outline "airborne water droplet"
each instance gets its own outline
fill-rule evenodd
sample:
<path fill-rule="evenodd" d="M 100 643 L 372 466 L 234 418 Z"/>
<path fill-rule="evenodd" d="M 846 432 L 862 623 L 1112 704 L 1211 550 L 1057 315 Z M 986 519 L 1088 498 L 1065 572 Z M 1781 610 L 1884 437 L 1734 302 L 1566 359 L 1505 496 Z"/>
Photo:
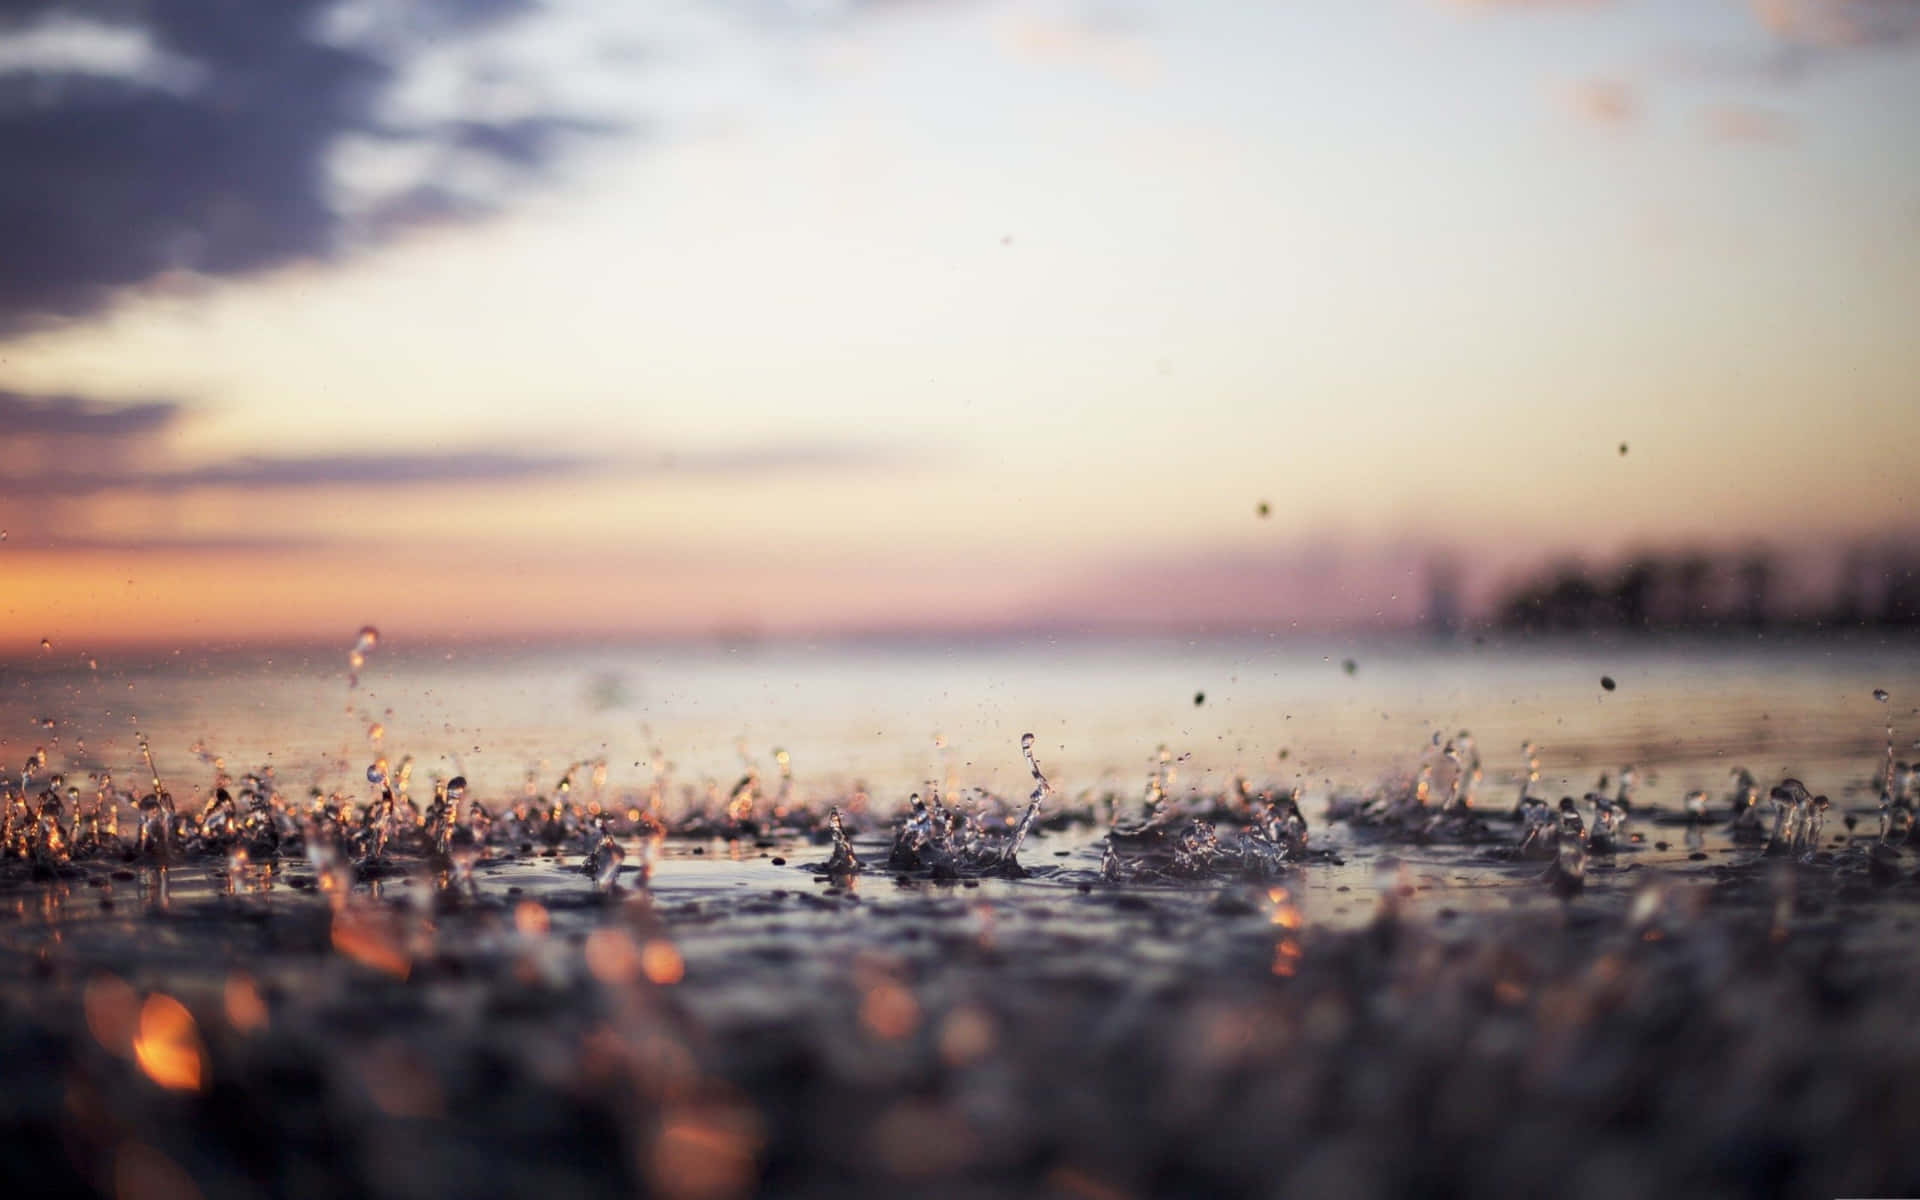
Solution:
<path fill-rule="evenodd" d="M 348 682 L 350 690 L 358 686 L 358 672 L 365 666 L 367 654 L 377 646 L 380 635 L 375 627 L 369 625 L 363 627 L 358 633 L 356 643 L 348 655 L 349 673 Z"/>

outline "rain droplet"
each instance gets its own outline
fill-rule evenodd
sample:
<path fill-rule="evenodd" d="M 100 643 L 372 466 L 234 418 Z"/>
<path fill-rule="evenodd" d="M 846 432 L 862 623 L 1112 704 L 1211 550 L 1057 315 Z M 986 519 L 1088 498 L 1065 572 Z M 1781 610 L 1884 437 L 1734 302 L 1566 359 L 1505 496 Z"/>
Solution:
<path fill-rule="evenodd" d="M 348 655 L 349 673 L 348 682 L 350 690 L 358 686 L 358 672 L 365 666 L 367 654 L 378 645 L 379 635 L 375 627 L 368 625 L 360 629 L 355 645 Z"/>

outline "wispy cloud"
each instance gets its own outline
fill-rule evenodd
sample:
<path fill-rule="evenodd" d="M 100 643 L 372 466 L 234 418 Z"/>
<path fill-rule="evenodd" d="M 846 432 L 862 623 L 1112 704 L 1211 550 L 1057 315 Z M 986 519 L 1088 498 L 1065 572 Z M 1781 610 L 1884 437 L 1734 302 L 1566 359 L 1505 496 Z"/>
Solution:
<path fill-rule="evenodd" d="M 165 468 L 100 471 L 57 465 L 40 473 L 0 476 L 0 495 L 73 498 L 115 493 L 169 494 L 198 489 L 269 491 L 378 485 L 382 488 L 509 483 L 563 472 L 580 473 L 610 469 L 615 461 L 587 456 L 482 449 L 401 454 L 393 453 L 241 458 L 176 469 Z"/>
<path fill-rule="evenodd" d="M 1777 145 L 1793 142 L 1796 135 L 1794 123 L 1785 115 L 1772 110 L 1744 105 L 1724 105 L 1707 110 L 1703 116 L 1706 136 L 1714 142 Z"/>
<path fill-rule="evenodd" d="M 157 400 L 115 405 L 70 395 L 38 396 L 0 390 L 0 495 L 46 502 L 116 494 L 171 494 L 204 489 L 250 492 L 359 487 L 410 488 L 513 484 L 562 477 L 578 479 L 617 473 L 638 483 L 655 478 L 746 476 L 883 467 L 912 461 L 913 454 L 896 444 L 852 439 L 748 443 L 679 450 L 549 450 L 487 446 L 431 450 L 248 456 L 182 465 L 172 451 L 171 438 L 191 411 L 179 402 Z"/>
<path fill-rule="evenodd" d="M 148 438 L 168 431 L 181 415 L 181 406 L 174 401 L 156 400 L 128 404 L 110 405 L 71 395 L 38 396 L 0 389 L 0 436 L 39 436 L 63 438 L 110 439 Z"/>
<path fill-rule="evenodd" d="M 27 532 L 9 535 L 7 545 L 9 552 L 15 555 L 40 551 L 121 555 L 135 554 L 168 555 L 211 553 L 267 554 L 296 552 L 343 544 L 346 539 L 289 534 L 263 535 L 224 533 L 123 536 Z"/>
<path fill-rule="evenodd" d="M 1017 60 L 1040 64 L 1086 67 L 1125 85 L 1142 87 L 1158 82 L 1163 70 L 1161 59 L 1130 17 L 1108 10 L 1094 10 L 1057 19 L 1024 16 L 1001 26 L 998 37 L 1002 50 Z"/>
<path fill-rule="evenodd" d="M 1641 102 L 1637 91 L 1630 85 L 1614 79 L 1593 78 L 1580 81 L 1566 89 L 1564 97 L 1568 109 L 1576 118 L 1594 127 L 1615 130 L 1627 128 L 1637 123 L 1641 113 Z"/>
<path fill-rule="evenodd" d="M 1486 12 L 1503 11 L 1597 8 L 1609 4 L 1612 0 L 1441 0 L 1449 7 L 1460 10 Z"/>
<path fill-rule="evenodd" d="M 686 476 L 712 476 L 862 468 L 893 465 L 905 465 L 921 458 L 918 454 L 894 443 L 863 440 L 789 440 L 686 451 L 663 451 L 638 457 L 638 463 L 650 472 Z"/>
<path fill-rule="evenodd" d="M 1694 47 L 1667 55 L 1667 65 L 1680 73 L 1738 85 L 1766 87 L 1791 86 L 1815 74 L 1871 54 L 1920 51 L 1920 0 L 1750 0 L 1748 9 L 1761 34 L 1760 45 Z"/>
<path fill-rule="evenodd" d="M 1920 0 L 1751 0 L 1752 10 L 1768 32 L 1785 44 L 1835 50 L 1902 45 L 1920 42 Z"/>
<path fill-rule="evenodd" d="M 106 77 L 134 86 L 185 95 L 204 83 L 204 71 L 198 63 L 161 49 L 147 30 L 104 23 L 66 12 L 45 12 L 37 21 L 13 28 L 5 41 L 0 41 L 0 74 L 28 74 L 41 77 L 56 76 Z"/>

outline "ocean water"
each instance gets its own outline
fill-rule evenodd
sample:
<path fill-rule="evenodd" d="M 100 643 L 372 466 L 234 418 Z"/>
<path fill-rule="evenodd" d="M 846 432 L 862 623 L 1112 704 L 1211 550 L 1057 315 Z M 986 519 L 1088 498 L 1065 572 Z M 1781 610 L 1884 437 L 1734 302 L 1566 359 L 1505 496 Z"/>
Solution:
<path fill-rule="evenodd" d="M 617 793 L 664 783 L 669 807 L 729 786 L 749 769 L 774 782 L 784 749 L 800 796 L 827 799 L 865 789 L 882 809 L 937 780 L 947 792 L 978 787 L 1009 797 L 1027 790 L 1018 738 L 1029 729 L 1058 791 L 1137 794 L 1165 757 L 1173 791 L 1224 787 L 1232 776 L 1303 785 L 1310 802 L 1411 768 L 1435 737 L 1471 732 L 1486 766 L 1487 789 L 1518 781 L 1527 740 L 1539 746 L 1542 794 L 1582 793 L 1603 773 L 1638 766 L 1645 798 L 1671 803 L 1696 786 L 1720 795 L 1731 768 L 1744 765 L 1764 780 L 1794 774 L 1835 795 L 1862 788 L 1885 755 L 1890 723 L 1898 757 L 1909 758 L 1920 727 L 1920 647 L 1907 641 L 1487 642 L 1035 638 L 969 642 L 618 646 L 439 646 L 385 639 L 350 684 L 348 652 L 239 650 L 108 656 L 58 646 L 0 667 L 0 753 L 11 766 L 44 747 L 52 769 L 136 777 L 143 733 L 170 788 L 185 796 L 207 787 L 215 774 L 272 768 L 282 788 L 359 789 L 372 760 L 414 758 L 416 779 L 465 775 L 488 801 L 547 791 L 571 763 L 605 764 L 603 785 Z"/>

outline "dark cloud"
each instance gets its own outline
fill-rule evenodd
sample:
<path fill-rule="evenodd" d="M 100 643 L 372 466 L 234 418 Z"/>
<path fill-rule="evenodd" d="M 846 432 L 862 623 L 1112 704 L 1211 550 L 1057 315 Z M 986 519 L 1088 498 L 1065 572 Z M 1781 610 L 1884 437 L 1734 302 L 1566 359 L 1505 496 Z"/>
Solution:
<path fill-rule="evenodd" d="M 118 492 L 162 494 L 201 489 L 256 491 L 336 487 L 400 488 L 427 485 L 491 484 L 607 470 L 612 460 L 576 454 L 554 454 L 482 449 L 408 454 L 394 453 L 272 457 L 251 456 L 181 468 L 142 468 L 97 472 L 79 467 L 0 476 L 0 495 L 67 499 Z"/>
<path fill-rule="evenodd" d="M 0 335 L 39 321 L 95 314 L 121 288 L 178 269 L 214 275 L 236 275 L 338 254 L 362 231 L 349 227 L 328 159 L 341 140 L 356 135 L 417 146 L 435 171 L 462 155 L 514 173 L 540 171 L 563 141 L 603 126 L 560 111 L 397 127 L 381 106 L 413 57 L 522 17 L 535 7 L 527 0 L 379 0 L 354 6 L 363 16 L 348 38 L 327 25 L 340 7 L 330 0 L 11 0 L 0 14 L 0 40 L 57 23 L 135 32 L 174 68 L 172 85 L 161 87 L 135 73 L 90 72 L 70 64 L 0 73 L 0 324 Z M 483 210 L 487 198 L 450 194 L 442 212 Z M 402 195 L 434 181 L 413 179 L 392 190 Z"/>
<path fill-rule="evenodd" d="M 0 475 L 0 495 L 66 499 L 120 492 L 167 494 L 199 489 L 266 491 L 339 487 L 393 488 L 495 484 L 605 476 L 617 472 L 636 483 L 658 477 L 743 476 L 897 465 L 907 457 L 882 446 L 815 444 L 747 446 L 722 451 L 628 456 L 603 454 L 477 449 L 417 453 L 339 454 L 304 456 L 250 456 L 180 468 L 142 468 L 94 471 L 79 467 Z"/>
<path fill-rule="evenodd" d="M 172 428 L 182 411 L 179 405 L 170 401 L 149 401 L 127 405 L 111 406 L 69 395 L 35 396 L 0 389 L 0 436 L 36 436 L 116 440 L 149 438 Z"/>
<path fill-rule="evenodd" d="M 55 503 L 112 493 L 171 494 L 200 489 L 268 491 L 338 487 L 396 488 L 497 484 L 606 475 L 617 471 L 636 482 L 655 477 L 747 476 L 796 471 L 866 469 L 904 464 L 912 457 L 897 447 L 875 442 L 820 440 L 746 444 L 681 452 L 629 453 L 550 451 L 485 447 L 417 452 L 340 453 L 288 456 L 246 456 L 180 466 L 168 442 L 190 411 L 172 400 L 112 405 L 70 395 L 38 396 L 0 390 L 0 497 Z"/>

